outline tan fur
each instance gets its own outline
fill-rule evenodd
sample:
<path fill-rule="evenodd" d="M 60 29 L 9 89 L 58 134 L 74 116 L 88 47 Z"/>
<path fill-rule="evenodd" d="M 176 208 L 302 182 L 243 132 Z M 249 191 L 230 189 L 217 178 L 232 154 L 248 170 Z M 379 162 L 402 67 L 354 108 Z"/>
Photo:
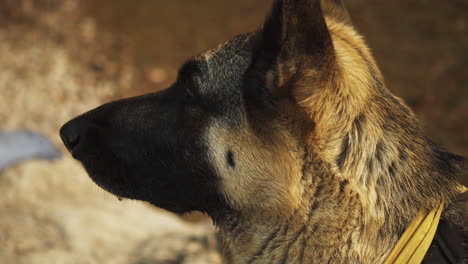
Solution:
<path fill-rule="evenodd" d="M 369 50 L 361 37 L 348 22 L 347 14 L 336 10 L 327 2 L 323 8 L 328 15 L 325 19 L 333 42 L 333 65 L 299 67 L 291 60 L 280 61 L 278 66 L 280 91 L 279 96 L 290 94 L 281 100 L 281 118 L 275 119 L 269 127 L 257 129 L 245 116 L 234 131 L 220 121 L 213 121 L 206 132 L 206 138 L 212 160 L 221 179 L 222 192 L 237 213 L 220 225 L 220 230 L 225 249 L 224 260 L 228 263 L 382 263 L 395 244 L 402 232 L 419 210 L 429 210 L 442 201 L 450 203 L 456 193 L 457 183 L 434 165 L 433 152 L 428 141 L 424 138 L 411 110 L 385 88 L 383 78 Z M 226 164 L 226 153 L 229 149 L 236 154 L 236 165 L 233 169 Z M 268 72 L 267 87 L 272 88 L 272 76 Z M 302 78 L 290 81 L 299 72 Z"/>
<path fill-rule="evenodd" d="M 273 144 L 267 144 L 253 133 L 247 123 L 243 124 L 235 131 L 229 131 L 223 128 L 223 124 L 213 123 L 207 132 L 207 140 L 211 147 L 210 152 L 213 159 L 213 163 L 218 165 L 217 170 L 223 181 L 222 188 L 228 199 L 237 209 L 260 210 L 269 217 L 274 217 L 280 214 L 289 215 L 297 208 L 300 202 L 298 198 L 302 192 L 299 185 L 302 164 L 300 163 L 302 156 L 301 151 L 287 132 L 277 134 L 275 139 L 270 139 Z M 225 154 L 229 149 L 238 154 L 237 162 L 243 165 L 230 168 L 225 162 Z M 259 203 L 251 203 L 252 196 L 258 199 Z M 279 141 L 286 144 L 274 144 Z M 278 131 L 283 131 L 279 126 Z"/>

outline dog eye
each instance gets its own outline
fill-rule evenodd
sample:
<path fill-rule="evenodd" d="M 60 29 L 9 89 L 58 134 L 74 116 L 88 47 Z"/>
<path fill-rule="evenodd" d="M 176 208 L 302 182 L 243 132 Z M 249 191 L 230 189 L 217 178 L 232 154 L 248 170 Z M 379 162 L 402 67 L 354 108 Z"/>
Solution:
<path fill-rule="evenodd" d="M 183 96 L 186 103 L 191 105 L 198 104 L 200 100 L 199 88 L 198 87 L 193 79 L 193 76 L 184 77 L 181 81 L 183 93 Z"/>
<path fill-rule="evenodd" d="M 185 97 L 188 99 L 195 99 L 196 95 L 196 92 L 193 85 L 189 85 L 189 86 L 185 88 Z"/>

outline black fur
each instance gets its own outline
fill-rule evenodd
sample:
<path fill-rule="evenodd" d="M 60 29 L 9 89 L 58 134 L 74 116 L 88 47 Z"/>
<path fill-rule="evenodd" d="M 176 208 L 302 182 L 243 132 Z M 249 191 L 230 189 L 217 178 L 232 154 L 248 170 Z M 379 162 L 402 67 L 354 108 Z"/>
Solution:
<path fill-rule="evenodd" d="M 243 94 L 244 74 L 250 64 L 253 50 L 251 41 L 247 41 L 250 34 L 244 34 L 235 38 L 205 60 L 199 57 L 189 59 L 179 70 L 179 74 L 175 83 L 164 91 L 109 103 L 82 115 L 64 125 L 60 132 L 62 139 L 75 158 L 81 161 L 92 179 L 100 186 L 113 194 L 127 198 L 147 201 L 159 207 L 178 213 L 183 213 L 196 210 L 208 213 L 215 220 L 225 213 L 232 211 L 218 191 L 218 177 L 211 166 L 202 134 L 203 130 L 212 119 L 223 120 L 233 128 L 238 124 L 237 120 L 246 107 Z M 234 155 L 232 152 L 226 156 L 230 166 L 235 167 Z"/>
<path fill-rule="evenodd" d="M 181 213 L 197 210 L 209 213 L 225 206 L 223 198 L 217 193 L 217 179 L 206 156 L 206 147 L 200 139 L 201 130 L 208 120 L 206 113 L 193 112 L 192 105 L 186 102 L 185 91 L 190 88 L 187 82 L 178 81 L 175 85 L 165 91 L 106 104 L 79 117 L 64 125 L 61 130 L 61 136 L 75 158 L 81 161 L 93 180 L 103 188 L 119 196 L 133 199 L 144 200 L 171 211 Z"/>

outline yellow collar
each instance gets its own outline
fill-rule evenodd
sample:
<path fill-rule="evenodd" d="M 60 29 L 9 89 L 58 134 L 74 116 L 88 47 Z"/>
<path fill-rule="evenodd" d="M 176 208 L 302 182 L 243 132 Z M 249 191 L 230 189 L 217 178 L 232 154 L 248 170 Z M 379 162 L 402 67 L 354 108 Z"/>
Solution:
<path fill-rule="evenodd" d="M 427 214 L 419 212 L 415 220 L 411 223 L 387 258 L 384 264 L 418 264 L 422 262 L 434 238 L 445 203 L 441 203 L 438 208 L 431 211 Z M 460 186 L 459 191 L 464 194 L 468 189 L 464 186 Z"/>
<path fill-rule="evenodd" d="M 421 263 L 429 248 L 435 235 L 444 206 L 443 202 L 438 208 L 433 210 L 426 214 L 419 212 L 417 216 L 400 238 L 395 247 L 389 255 L 384 264 L 405 264 L 409 263 L 414 264 Z"/>

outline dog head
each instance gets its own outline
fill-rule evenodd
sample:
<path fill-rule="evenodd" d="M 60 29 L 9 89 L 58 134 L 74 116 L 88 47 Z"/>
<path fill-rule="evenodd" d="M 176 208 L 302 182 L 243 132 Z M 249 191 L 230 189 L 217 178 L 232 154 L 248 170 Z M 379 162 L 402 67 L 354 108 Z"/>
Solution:
<path fill-rule="evenodd" d="M 61 128 L 60 135 L 75 159 L 80 160 L 92 179 L 105 190 L 122 197 L 147 201 L 159 207 L 178 213 L 200 210 L 212 214 L 228 209 L 241 211 L 252 210 L 273 214 L 288 214 L 300 203 L 302 188 L 299 183 L 303 173 L 305 156 L 324 148 L 323 138 L 334 130 L 334 125 L 341 125 L 355 106 L 352 102 L 357 101 L 369 92 L 363 89 L 351 92 L 341 87 L 344 82 L 374 82 L 368 68 L 372 62 L 366 61 L 367 50 L 361 51 L 357 48 L 364 46 L 359 37 L 354 38 L 356 48 L 351 48 L 339 36 L 349 25 L 349 19 L 340 1 L 294 0 L 274 1 L 272 11 L 260 31 L 241 35 L 215 49 L 190 59 L 180 68 L 177 80 L 171 87 L 159 92 L 113 102 L 101 106 L 70 121 Z M 336 158 L 338 150 L 329 155 L 330 162 L 335 164 Z M 352 73 L 343 71 L 348 65 L 353 64 Z M 331 21 L 337 25 L 333 29 L 326 25 Z M 342 96 L 348 100 L 334 104 Z M 363 73 L 357 81 L 353 76 Z"/>

